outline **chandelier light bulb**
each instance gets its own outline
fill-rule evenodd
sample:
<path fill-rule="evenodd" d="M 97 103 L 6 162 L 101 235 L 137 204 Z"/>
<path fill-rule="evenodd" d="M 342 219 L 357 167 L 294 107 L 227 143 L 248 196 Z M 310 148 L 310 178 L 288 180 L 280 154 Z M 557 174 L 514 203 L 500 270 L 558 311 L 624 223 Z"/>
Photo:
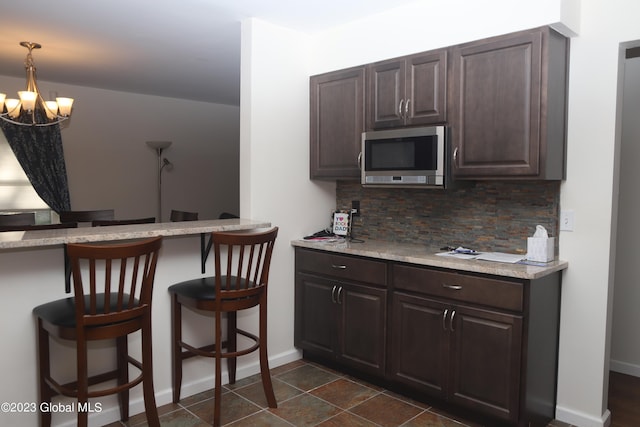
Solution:
<path fill-rule="evenodd" d="M 20 100 L 15 98 L 10 98 L 5 100 L 5 105 L 7 109 L 7 113 L 10 117 L 14 119 L 19 117 L 20 113 L 21 106 L 20 104 Z"/>
<path fill-rule="evenodd" d="M 59 97 L 56 100 L 58 107 L 58 111 L 61 116 L 66 117 L 70 116 L 73 102 L 75 100 L 71 98 Z"/>
<path fill-rule="evenodd" d="M 37 98 L 38 93 L 31 91 L 19 91 L 18 93 L 21 103 L 23 110 L 30 112 L 34 110 Z"/>
<path fill-rule="evenodd" d="M 55 101 L 45 101 L 45 112 L 49 120 L 55 119 L 58 113 L 58 103 Z"/>

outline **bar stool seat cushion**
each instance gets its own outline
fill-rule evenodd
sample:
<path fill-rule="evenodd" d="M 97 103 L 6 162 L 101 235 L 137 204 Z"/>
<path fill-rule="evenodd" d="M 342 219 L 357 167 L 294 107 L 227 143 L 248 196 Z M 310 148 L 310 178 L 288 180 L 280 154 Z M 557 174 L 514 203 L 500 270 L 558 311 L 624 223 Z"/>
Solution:
<path fill-rule="evenodd" d="M 76 328 L 76 314 L 75 297 L 68 297 L 43 304 L 34 308 L 33 311 L 34 314 L 50 324 L 64 328 Z M 104 314 L 105 297 L 104 293 L 96 294 L 96 306 L 101 308 L 98 313 Z M 118 311 L 118 293 L 111 293 L 110 299 L 110 312 Z M 85 314 L 89 314 L 90 302 L 89 295 L 85 295 Z M 126 293 L 123 300 L 127 301 L 129 297 Z M 138 304 L 136 299 L 134 305 Z"/>
<path fill-rule="evenodd" d="M 175 284 L 169 287 L 168 291 L 184 297 L 207 301 L 213 301 L 216 299 L 215 276 L 210 276 L 189 280 Z M 232 290 L 237 289 L 237 276 L 230 276 L 230 283 L 227 289 Z M 240 289 L 245 289 L 247 288 L 245 279 L 240 279 L 241 284 Z M 228 276 L 221 276 L 221 283 L 226 283 Z"/>

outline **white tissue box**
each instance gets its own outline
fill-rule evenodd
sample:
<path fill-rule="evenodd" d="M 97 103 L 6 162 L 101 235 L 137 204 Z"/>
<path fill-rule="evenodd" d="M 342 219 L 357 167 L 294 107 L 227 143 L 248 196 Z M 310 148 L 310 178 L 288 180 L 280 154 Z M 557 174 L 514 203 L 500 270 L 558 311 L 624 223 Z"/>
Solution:
<path fill-rule="evenodd" d="M 548 262 L 554 260 L 555 237 L 528 237 L 527 242 L 527 260 L 538 262 Z"/>

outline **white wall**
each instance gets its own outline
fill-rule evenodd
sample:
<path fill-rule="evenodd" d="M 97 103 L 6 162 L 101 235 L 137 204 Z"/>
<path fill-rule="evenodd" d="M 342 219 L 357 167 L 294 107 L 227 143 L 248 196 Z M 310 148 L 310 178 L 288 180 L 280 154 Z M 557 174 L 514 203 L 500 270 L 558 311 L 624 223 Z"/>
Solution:
<path fill-rule="evenodd" d="M 222 211 L 239 212 L 239 107 L 111 91 L 39 81 L 40 89 L 46 99 L 51 89 L 63 95 L 75 98 L 73 117 L 63 125 L 62 134 L 73 210 L 114 208 L 118 218 L 157 216 L 157 154 L 144 143 L 150 140 L 169 140 L 174 143 L 163 153 L 174 165 L 173 169 L 163 171 L 163 216 L 166 221 L 171 209 L 197 211 L 203 219 L 216 218 Z M 0 88 L 9 93 L 23 89 L 25 80 L 0 76 Z"/>
<path fill-rule="evenodd" d="M 308 37 L 259 20 L 252 19 L 244 22 L 242 27 L 241 120 L 241 171 L 240 211 L 242 217 L 268 220 L 280 228 L 271 266 L 269 297 L 269 353 L 271 358 L 284 360 L 293 349 L 294 303 L 294 283 L 293 250 L 289 242 L 328 225 L 329 211 L 335 207 L 335 183 L 309 181 L 309 88 L 308 83 L 310 54 Z"/>
<path fill-rule="evenodd" d="M 620 168 L 620 179 L 616 249 L 615 277 L 611 347 L 611 370 L 640 377 L 640 338 L 637 333 L 637 325 L 640 325 L 640 312 L 637 307 L 640 300 L 637 266 L 639 261 L 637 247 L 640 237 L 640 228 L 637 221 L 640 216 L 640 199 L 637 195 L 637 185 L 640 180 L 640 169 L 636 166 L 640 160 L 640 122 L 638 118 L 640 111 L 640 58 L 631 58 L 624 62 L 624 74 Z"/>
<path fill-rule="evenodd" d="M 326 212 L 335 202 L 324 193 L 330 190 L 308 181 L 308 169 L 288 165 L 307 161 L 308 134 L 302 125 L 308 122 L 307 87 L 302 83 L 309 75 L 541 25 L 563 22 L 579 34 L 571 42 L 568 129 L 568 177 L 562 186 L 561 207 L 575 210 L 575 231 L 560 233 L 560 257 L 570 262 L 564 276 L 559 364 L 557 418 L 581 426 L 603 426 L 610 422 L 605 400 L 608 378 L 609 324 L 614 258 L 613 246 L 614 210 L 617 202 L 615 156 L 618 127 L 616 122 L 619 43 L 640 38 L 640 28 L 634 20 L 640 10 L 640 4 L 633 0 L 615 0 L 610 2 L 549 0 L 544 2 L 497 0 L 479 2 L 472 0 L 445 1 L 426 0 L 312 37 L 306 46 L 303 37 L 256 21 L 247 24 L 251 41 L 243 40 L 243 72 L 252 76 L 243 78 L 241 133 L 241 211 L 257 218 L 267 214 L 269 219 L 283 227 L 283 247 L 287 238 L 299 238 L 303 233 L 325 225 Z M 287 279 L 282 286 L 292 293 L 293 255 L 290 250 L 281 253 L 272 274 Z M 277 323 L 293 324 L 293 305 L 278 306 Z M 267 174 L 256 164 L 257 156 L 248 152 L 267 143 L 270 149 L 259 151 L 261 159 L 272 173 Z M 274 66 L 287 75 L 288 80 L 275 80 Z M 299 63 L 304 56 L 310 58 L 307 76 Z M 278 344 L 291 338 L 279 333 Z M 284 104 L 287 114 L 280 114 Z M 265 200 L 266 193 L 274 199 Z"/>

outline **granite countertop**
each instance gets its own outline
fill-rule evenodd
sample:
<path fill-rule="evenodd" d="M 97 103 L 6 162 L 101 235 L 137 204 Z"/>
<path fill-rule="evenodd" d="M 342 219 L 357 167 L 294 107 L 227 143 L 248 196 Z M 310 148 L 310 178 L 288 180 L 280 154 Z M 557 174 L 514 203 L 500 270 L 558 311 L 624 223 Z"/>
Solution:
<path fill-rule="evenodd" d="M 516 278 L 525 279 L 536 279 L 567 268 L 568 262 L 558 260 L 549 262 L 542 266 L 527 265 L 469 259 L 462 259 L 435 255 L 442 252 L 439 248 L 433 248 L 426 245 L 369 240 L 359 243 L 345 241 L 339 242 L 321 242 L 301 239 L 290 242 L 293 246 L 297 247 L 321 250 L 343 254 L 357 255 L 384 260 L 395 261 L 427 266 Z"/>
<path fill-rule="evenodd" d="M 12 231 L 0 232 L 0 249 L 6 249 L 53 246 L 68 243 L 81 243 L 135 239 L 159 236 L 176 236 L 191 235 L 216 231 L 238 231 L 272 226 L 269 222 L 235 218 L 233 219 L 189 221 L 145 224 L 125 225 L 97 227 L 83 227 L 64 229 L 57 229 L 30 231 Z"/>

